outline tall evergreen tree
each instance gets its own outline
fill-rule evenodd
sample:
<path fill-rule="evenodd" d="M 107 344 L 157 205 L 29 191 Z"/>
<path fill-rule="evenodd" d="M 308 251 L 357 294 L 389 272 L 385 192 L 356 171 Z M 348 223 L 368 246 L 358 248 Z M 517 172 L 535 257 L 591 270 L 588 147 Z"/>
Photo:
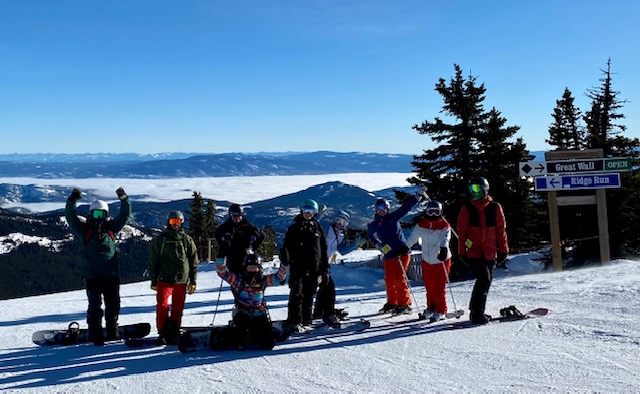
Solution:
<path fill-rule="evenodd" d="M 215 232 L 217 228 L 216 218 L 215 216 L 216 212 L 216 208 L 215 204 L 213 200 L 207 200 L 206 209 L 204 215 L 204 219 L 205 225 L 203 235 L 204 239 L 207 243 L 211 242 L 211 254 L 214 258 L 217 256 L 219 248 L 217 242 L 215 238 Z"/>
<path fill-rule="evenodd" d="M 626 100 L 621 100 L 619 96 L 620 92 L 614 90 L 612 84 L 611 59 L 608 59 L 606 69 L 602 71 L 601 86 L 587 90 L 587 96 L 592 99 L 591 110 L 584 115 L 587 137 L 587 148 L 602 148 L 606 157 L 630 157 L 634 162 L 636 169 L 640 163 L 640 139 L 622 136 L 627 126 L 615 123 L 625 117 L 621 111 Z M 640 231 L 640 173 L 635 172 L 623 173 L 621 177 L 622 188 L 607 191 L 607 203 L 612 257 L 620 257 L 625 255 L 629 249 L 637 251 L 640 247 L 640 239 L 638 235 Z"/>
<path fill-rule="evenodd" d="M 461 205 L 469 199 L 468 182 L 472 177 L 483 176 L 487 178 L 491 186 L 491 195 L 503 205 L 507 219 L 510 243 L 515 251 L 537 237 L 529 228 L 533 213 L 533 206 L 530 200 L 531 185 L 518 177 L 518 162 L 532 159 L 521 138 L 513 142 L 508 142 L 520 128 L 516 126 L 505 127 L 507 120 L 494 108 L 487 113 L 484 109 L 483 104 L 486 90 L 484 84 L 478 85 L 477 78 L 471 75 L 465 79 L 459 66 L 454 64 L 455 76 L 447 83 L 441 78 L 434 89 L 443 97 L 444 105 L 441 112 L 448 116 L 455 123 L 448 123 L 437 117 L 432 121 L 426 121 L 412 127 L 421 134 L 428 135 L 439 146 L 430 150 L 424 150 L 422 155 L 414 156 L 413 164 L 416 175 L 408 180 L 413 184 L 425 183 L 429 185 L 431 197 L 443 203 L 446 218 L 454 225 Z M 526 233 L 530 235 L 525 239 L 522 235 Z"/>
<path fill-rule="evenodd" d="M 258 249 L 257 253 L 262 257 L 263 261 L 268 262 L 272 261 L 274 256 L 277 254 L 276 233 L 271 225 L 267 224 L 263 229 L 266 235 L 264 240 Z"/>
<path fill-rule="evenodd" d="M 553 112 L 552 116 L 554 121 L 549 128 L 549 137 L 546 141 L 549 145 L 554 146 L 559 150 L 578 150 L 584 147 L 584 131 L 580 124 L 581 110 L 574 105 L 574 98 L 571 91 L 566 87 L 561 99 L 556 101 L 556 107 Z"/>
<path fill-rule="evenodd" d="M 193 193 L 193 198 L 189 205 L 189 208 L 187 214 L 189 225 L 187 232 L 194 240 L 198 248 L 198 256 L 201 261 L 203 258 L 203 243 L 205 239 L 206 229 L 205 215 L 203 209 L 203 201 L 202 196 L 199 192 L 195 191 Z"/>

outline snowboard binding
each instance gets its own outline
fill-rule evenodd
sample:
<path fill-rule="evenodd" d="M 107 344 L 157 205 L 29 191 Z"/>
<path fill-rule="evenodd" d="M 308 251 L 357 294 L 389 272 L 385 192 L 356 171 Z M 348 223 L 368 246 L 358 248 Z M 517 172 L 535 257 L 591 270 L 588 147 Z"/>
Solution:
<path fill-rule="evenodd" d="M 510 306 L 505 308 L 500 309 L 500 316 L 501 316 L 508 319 L 524 318 L 524 315 L 513 305 Z"/>
<path fill-rule="evenodd" d="M 77 342 L 78 340 L 80 331 L 78 322 L 71 322 L 68 327 L 68 328 L 67 332 L 62 340 L 63 345 L 69 345 Z"/>

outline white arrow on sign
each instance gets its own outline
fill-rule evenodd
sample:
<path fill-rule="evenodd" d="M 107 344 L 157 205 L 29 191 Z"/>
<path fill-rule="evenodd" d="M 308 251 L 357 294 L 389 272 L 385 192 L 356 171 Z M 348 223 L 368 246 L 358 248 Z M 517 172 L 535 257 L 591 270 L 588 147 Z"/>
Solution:
<path fill-rule="evenodd" d="M 519 162 L 519 172 L 521 176 L 533 176 L 546 175 L 547 171 L 546 162 Z"/>

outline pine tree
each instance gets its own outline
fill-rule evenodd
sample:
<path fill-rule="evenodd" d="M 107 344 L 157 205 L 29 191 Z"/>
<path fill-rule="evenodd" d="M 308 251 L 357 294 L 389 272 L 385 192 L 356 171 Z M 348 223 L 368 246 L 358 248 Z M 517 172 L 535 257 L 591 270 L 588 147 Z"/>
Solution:
<path fill-rule="evenodd" d="M 193 193 L 193 198 L 189 205 L 189 209 L 187 210 L 187 214 L 189 225 L 187 232 L 193 239 L 198 249 L 198 256 L 201 261 L 203 258 L 202 253 L 203 247 L 203 243 L 205 239 L 206 229 L 205 216 L 203 210 L 203 201 L 202 196 L 199 192 L 195 191 Z"/>
<path fill-rule="evenodd" d="M 266 235 L 264 240 L 260 246 L 257 251 L 258 255 L 262 257 L 263 261 L 268 262 L 272 261 L 274 256 L 277 254 L 276 233 L 272 226 L 267 224 L 263 229 Z"/>
<path fill-rule="evenodd" d="M 608 58 L 606 70 L 600 70 L 604 75 L 600 87 L 588 89 L 587 96 L 592 99 L 591 108 L 584 116 L 587 136 L 587 148 L 602 148 L 606 157 L 628 157 L 634 160 L 635 168 L 639 165 L 640 151 L 640 140 L 636 138 L 628 138 L 620 134 L 626 130 L 626 126 L 615 123 L 625 117 L 621 111 L 626 100 L 621 100 L 619 96 L 620 92 L 613 90 L 612 83 L 611 59 Z M 640 239 L 638 235 L 640 231 L 640 172 L 621 173 L 622 188 L 607 191 L 607 208 L 608 212 L 611 249 L 613 257 L 623 257 L 629 249 L 637 251 L 640 247 Z"/>
<path fill-rule="evenodd" d="M 413 129 L 430 137 L 439 146 L 430 150 L 424 150 L 423 154 L 414 157 L 415 176 L 408 180 L 413 184 L 428 184 L 431 197 L 443 203 L 445 216 L 454 226 L 461 205 L 469 199 L 468 188 L 468 180 L 479 175 L 488 179 L 491 186 L 491 195 L 503 205 L 507 219 L 510 244 L 515 251 L 538 238 L 536 233 L 531 231 L 531 217 L 536 213 L 529 197 L 531 186 L 526 180 L 518 178 L 518 162 L 532 159 L 521 138 L 512 143 L 507 141 L 519 130 L 518 126 L 505 127 L 507 120 L 494 108 L 487 113 L 483 106 L 486 90 L 484 84 L 478 85 L 477 78 L 471 75 L 465 79 L 459 66 L 454 64 L 455 76 L 447 83 L 441 78 L 434 89 L 443 97 L 444 104 L 442 112 L 456 123 L 446 123 L 437 116 L 433 122 L 425 121 L 420 125 L 414 125 Z M 456 242 L 452 242 L 453 251 L 456 251 Z"/>
<path fill-rule="evenodd" d="M 217 242 L 215 238 L 215 232 L 217 228 L 216 218 L 215 216 L 216 212 L 216 208 L 215 203 L 211 200 L 207 200 L 206 208 L 204 216 L 205 227 L 204 228 L 204 239 L 207 240 L 207 246 L 209 241 L 211 242 L 211 255 L 214 259 L 217 256 L 219 248 Z"/>
<path fill-rule="evenodd" d="M 580 118 L 581 114 L 580 109 L 574 105 L 574 98 L 571 91 L 566 87 L 561 99 L 556 101 L 556 107 L 553 112 L 552 116 L 554 121 L 549 128 L 549 138 L 545 141 L 550 145 L 555 147 L 559 150 L 580 150 L 584 145 L 584 131 L 580 124 Z"/>

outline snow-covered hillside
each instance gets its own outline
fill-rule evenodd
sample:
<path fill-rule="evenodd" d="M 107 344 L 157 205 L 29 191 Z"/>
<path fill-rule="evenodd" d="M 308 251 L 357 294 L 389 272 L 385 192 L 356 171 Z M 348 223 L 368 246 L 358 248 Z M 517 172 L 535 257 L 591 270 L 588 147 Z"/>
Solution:
<path fill-rule="evenodd" d="M 372 327 L 363 333 L 346 335 L 302 335 L 291 338 L 271 351 L 218 352 L 210 351 L 182 354 L 172 347 L 130 349 L 117 342 L 102 348 L 86 345 L 57 348 L 36 347 L 30 340 L 32 332 L 40 329 L 62 327 L 75 320 L 85 325 L 86 299 L 83 291 L 0 301 L 0 390 L 34 392 L 222 392 L 518 392 L 639 392 L 640 383 L 640 262 L 627 260 L 612 261 L 604 266 L 557 273 L 531 273 L 540 270 L 526 255 L 512 256 L 511 271 L 498 270 L 489 296 L 488 311 L 496 313 L 500 308 L 514 304 L 522 310 L 543 306 L 551 309 L 547 317 L 448 331 L 449 322 L 433 324 L 394 324 L 379 316 L 371 317 Z M 338 306 L 346 308 L 352 317 L 372 315 L 385 301 L 382 271 L 365 268 L 349 268 L 374 256 L 376 252 L 359 251 L 346 256 L 347 264 L 333 268 L 338 294 Z M 227 286 L 221 284 L 211 264 L 201 267 L 196 294 L 188 296 L 184 325 L 224 324 L 230 317 L 232 298 Z M 122 323 L 153 322 L 155 298 L 147 282 L 122 285 Z M 272 319 L 285 318 L 288 288 L 279 286 L 267 290 Z M 454 283 L 448 297 L 449 305 L 465 308 L 474 282 Z M 420 305 L 424 307 L 424 291 L 420 283 L 413 282 L 412 287 Z"/>

